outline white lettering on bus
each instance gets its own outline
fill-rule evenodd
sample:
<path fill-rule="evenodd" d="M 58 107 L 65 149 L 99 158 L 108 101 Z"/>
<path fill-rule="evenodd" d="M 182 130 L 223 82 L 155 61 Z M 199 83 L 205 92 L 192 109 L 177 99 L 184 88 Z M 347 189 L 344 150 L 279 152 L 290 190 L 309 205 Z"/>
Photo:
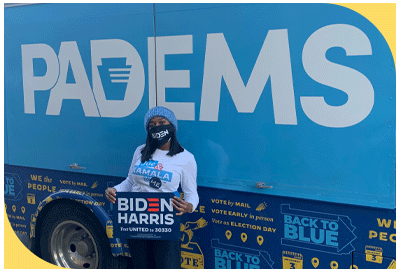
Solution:
<path fill-rule="evenodd" d="M 140 56 L 134 47 L 126 41 L 115 39 L 91 41 L 92 80 L 93 88 L 91 88 L 76 41 L 62 42 L 58 56 L 51 47 L 45 44 L 30 44 L 21 46 L 23 75 L 24 109 L 26 114 L 35 114 L 35 91 L 51 90 L 46 115 L 59 115 L 63 101 L 71 99 L 80 100 L 86 117 L 105 117 L 120 118 L 128 116 L 136 110 L 142 99 L 145 85 L 144 67 Z M 244 83 L 223 33 L 207 34 L 199 120 L 217 122 L 219 113 L 221 85 L 223 79 L 239 113 L 253 113 L 268 80 L 271 80 L 271 91 L 275 124 L 297 125 L 296 109 L 288 34 L 288 29 L 277 29 L 268 32 L 260 51 L 247 84 Z M 365 75 L 351 68 L 328 61 L 325 56 L 328 49 L 338 47 L 345 49 L 348 56 L 372 55 L 370 40 L 361 30 L 353 26 L 337 24 L 323 27 L 314 32 L 306 42 L 303 49 L 302 60 L 305 71 L 315 82 L 344 91 L 348 96 L 347 102 L 339 106 L 329 106 L 322 97 L 300 96 L 302 110 L 310 120 L 322 126 L 337 128 L 353 126 L 366 118 L 371 111 L 374 103 L 374 88 Z M 195 120 L 195 102 L 167 102 L 165 88 L 190 88 L 190 70 L 165 70 L 165 56 L 169 54 L 193 54 L 193 35 L 176 36 L 153 37 L 148 37 L 149 107 L 155 106 L 155 97 L 157 92 L 158 105 L 167 107 L 175 112 L 177 119 L 184 120 Z M 127 85 L 124 100 L 114 100 L 106 98 L 98 68 L 106 58 L 118 58 L 126 60 Z M 44 76 L 34 76 L 33 59 L 42 58 L 48 68 Z M 67 74 L 70 65 L 76 83 L 67 83 Z M 157 76 L 154 68 L 157 60 Z"/>

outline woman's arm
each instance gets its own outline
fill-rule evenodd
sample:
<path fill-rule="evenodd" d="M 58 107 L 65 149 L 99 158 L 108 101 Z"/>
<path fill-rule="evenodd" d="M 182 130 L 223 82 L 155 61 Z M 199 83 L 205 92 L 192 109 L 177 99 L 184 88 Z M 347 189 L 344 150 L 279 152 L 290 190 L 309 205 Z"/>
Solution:
<path fill-rule="evenodd" d="M 197 191 L 197 165 L 194 156 L 190 154 L 190 158 L 182 168 L 181 187 L 184 193 L 184 200 L 174 196 L 175 202 L 173 201 L 177 207 L 176 207 L 179 211 L 183 212 L 182 214 L 186 212 L 193 212 L 196 208 L 199 202 L 199 197 Z"/>

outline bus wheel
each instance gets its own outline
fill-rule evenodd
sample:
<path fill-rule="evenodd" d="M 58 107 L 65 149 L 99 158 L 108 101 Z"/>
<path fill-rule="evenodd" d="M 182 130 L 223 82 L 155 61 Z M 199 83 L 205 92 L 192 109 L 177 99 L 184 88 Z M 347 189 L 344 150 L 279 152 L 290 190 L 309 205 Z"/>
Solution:
<path fill-rule="evenodd" d="M 91 268 L 108 268 L 110 264 L 114 263 L 114 258 L 111 253 L 111 248 L 104 229 L 100 222 L 91 212 L 88 208 L 82 205 L 71 202 L 60 201 L 59 203 L 55 204 L 45 216 L 41 225 L 39 240 L 42 258 L 51 263 L 62 267 L 80 269 Z"/>

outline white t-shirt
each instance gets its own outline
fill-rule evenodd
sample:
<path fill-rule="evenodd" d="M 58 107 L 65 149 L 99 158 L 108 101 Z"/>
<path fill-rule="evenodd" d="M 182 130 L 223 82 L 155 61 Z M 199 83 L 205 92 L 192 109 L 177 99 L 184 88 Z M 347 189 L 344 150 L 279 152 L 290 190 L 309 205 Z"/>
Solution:
<path fill-rule="evenodd" d="M 196 179 L 197 175 L 197 165 L 194 156 L 186 150 L 171 157 L 172 156 L 167 155 L 168 151 L 157 149 L 153 154 L 151 160 L 141 163 L 141 151 L 145 145 L 143 144 L 137 148 L 134 154 L 127 178 L 121 183 L 114 187 L 119 192 L 176 192 L 180 183 L 184 194 L 184 200 L 192 204 L 194 211 L 199 202 Z"/>

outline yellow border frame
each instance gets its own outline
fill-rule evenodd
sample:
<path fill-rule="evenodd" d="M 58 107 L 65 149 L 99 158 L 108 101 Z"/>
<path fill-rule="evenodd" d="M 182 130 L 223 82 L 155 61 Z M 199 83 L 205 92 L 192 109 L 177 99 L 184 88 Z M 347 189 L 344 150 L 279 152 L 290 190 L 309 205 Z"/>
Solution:
<path fill-rule="evenodd" d="M 355 11 L 357 12 L 366 18 L 377 27 L 387 41 L 395 61 L 396 59 L 396 3 L 382 3 L 384 4 L 370 3 L 356 3 L 354 4 L 347 3 L 343 4 L 337 4 Z M 20 241 L 12 229 L 4 209 L 4 268 L 7 269 L 62 269 L 61 268 L 48 263 L 37 257 L 28 250 Z"/>
<path fill-rule="evenodd" d="M 336 4 L 350 9 L 360 14 L 370 21 L 381 33 L 387 42 L 392 52 L 393 57 L 396 64 L 396 3 L 342 3 L 340 4 Z"/>

